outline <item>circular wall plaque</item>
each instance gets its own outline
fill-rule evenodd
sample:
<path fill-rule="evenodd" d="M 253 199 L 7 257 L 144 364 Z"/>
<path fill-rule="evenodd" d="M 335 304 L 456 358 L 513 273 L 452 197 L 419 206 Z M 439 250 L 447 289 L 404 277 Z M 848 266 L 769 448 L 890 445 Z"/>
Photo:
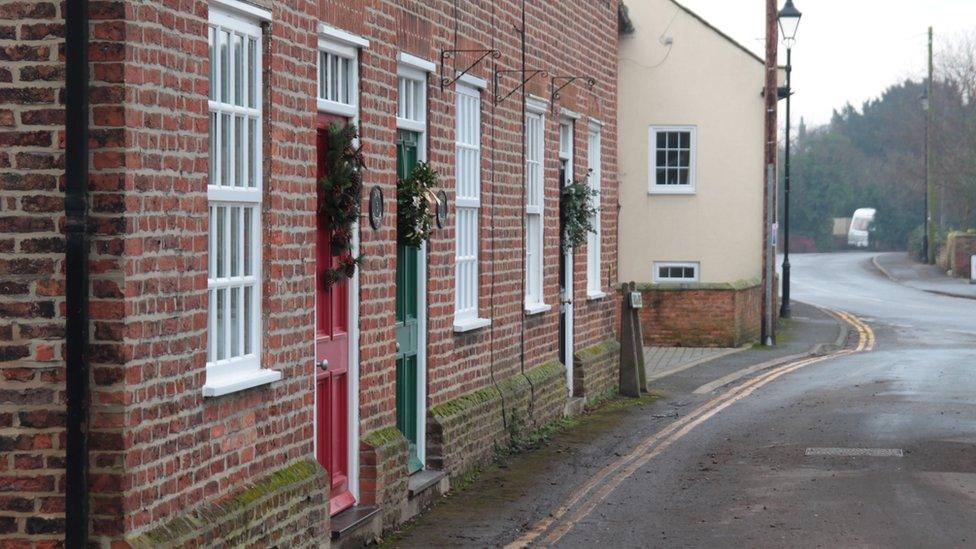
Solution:
<path fill-rule="evenodd" d="M 382 190 L 379 186 L 375 186 L 370 190 L 369 203 L 369 218 L 370 224 L 374 230 L 378 230 L 382 223 L 384 215 L 384 199 Z"/>
<path fill-rule="evenodd" d="M 442 229 L 446 222 L 448 211 L 448 202 L 446 192 L 442 190 L 437 193 L 436 218 L 437 227 Z"/>

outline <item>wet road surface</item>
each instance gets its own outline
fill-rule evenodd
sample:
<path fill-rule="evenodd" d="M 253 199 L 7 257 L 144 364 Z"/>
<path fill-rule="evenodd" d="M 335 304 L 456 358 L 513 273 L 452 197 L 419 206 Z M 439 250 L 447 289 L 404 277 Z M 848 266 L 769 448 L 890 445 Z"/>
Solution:
<path fill-rule="evenodd" d="M 877 338 L 874 350 L 825 360 L 785 374 L 710 417 L 635 470 L 587 514 L 564 526 L 565 532 L 548 540 L 560 547 L 731 547 L 976 547 L 976 302 L 934 295 L 889 282 L 872 269 L 869 254 L 826 254 L 793 256 L 793 299 L 852 313 L 871 325 Z"/>

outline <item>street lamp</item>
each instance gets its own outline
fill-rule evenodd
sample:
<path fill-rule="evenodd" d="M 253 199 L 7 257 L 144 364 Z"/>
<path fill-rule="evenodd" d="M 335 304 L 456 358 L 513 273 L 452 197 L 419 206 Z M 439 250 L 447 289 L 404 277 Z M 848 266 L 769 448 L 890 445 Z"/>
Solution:
<path fill-rule="evenodd" d="M 802 14 L 794 5 L 792 0 L 787 0 L 784 6 L 780 11 L 777 17 L 784 43 L 787 47 L 786 84 L 785 94 L 786 98 L 786 128 L 785 151 L 784 238 L 784 259 L 782 267 L 782 295 L 780 315 L 783 319 L 791 317 L 790 292 L 790 265 L 789 261 L 790 241 L 790 199 L 791 177 L 790 169 L 791 149 L 791 97 L 792 93 L 791 82 L 791 51 Z"/>

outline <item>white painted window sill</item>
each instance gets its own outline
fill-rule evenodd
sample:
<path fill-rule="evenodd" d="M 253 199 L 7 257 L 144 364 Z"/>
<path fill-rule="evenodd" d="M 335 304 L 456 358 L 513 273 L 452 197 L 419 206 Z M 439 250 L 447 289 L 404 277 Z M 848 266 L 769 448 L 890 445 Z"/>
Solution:
<path fill-rule="evenodd" d="M 552 310 L 552 306 L 547 304 L 541 303 L 537 303 L 533 304 L 526 304 L 524 310 L 525 314 L 530 316 L 544 313 Z"/>
<path fill-rule="evenodd" d="M 479 318 L 474 319 L 460 320 L 455 320 L 454 325 L 454 333 L 464 333 L 480 329 L 491 325 L 491 319 Z"/>
<path fill-rule="evenodd" d="M 600 291 L 595 292 L 591 292 L 587 291 L 587 300 L 593 301 L 602 299 L 608 296 L 608 294 L 604 292 Z"/>
<path fill-rule="evenodd" d="M 657 196 L 664 195 L 664 196 L 671 195 L 685 196 L 690 195 L 696 195 L 696 190 L 694 187 L 690 188 L 658 188 L 652 187 L 648 192 L 649 195 Z"/>
<path fill-rule="evenodd" d="M 259 369 L 218 376 L 209 376 L 203 388 L 203 397 L 216 397 L 272 383 L 282 379 L 282 372 L 274 370 Z"/>

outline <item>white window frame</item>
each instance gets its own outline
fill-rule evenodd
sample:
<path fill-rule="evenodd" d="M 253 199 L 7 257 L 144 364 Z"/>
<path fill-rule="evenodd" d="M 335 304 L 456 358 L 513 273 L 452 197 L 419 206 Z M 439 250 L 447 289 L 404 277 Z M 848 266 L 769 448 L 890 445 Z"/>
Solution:
<path fill-rule="evenodd" d="M 700 280 L 700 262 L 681 262 L 657 261 L 653 263 L 653 279 L 654 283 L 694 283 Z M 664 278 L 660 277 L 659 272 L 662 267 L 667 268 L 667 267 L 690 268 L 694 268 L 694 276 L 690 278 L 685 277 L 679 278 Z"/>
<path fill-rule="evenodd" d="M 491 320 L 479 317 L 480 303 L 480 237 L 481 193 L 481 89 L 460 81 L 456 84 L 455 119 L 455 271 L 454 332 L 461 333 L 479 329 L 490 325 Z M 462 152 L 474 158 L 474 166 L 463 166 Z M 474 129 L 461 127 L 467 120 L 462 113 L 473 117 Z M 475 98 L 475 108 L 465 111 L 461 101 L 469 103 Z M 473 227 L 462 225 L 462 218 L 473 218 Z"/>
<path fill-rule="evenodd" d="M 526 190 L 525 217 L 525 297 L 524 310 L 527 315 L 541 314 L 552 309 L 551 305 L 547 305 L 544 300 L 545 242 L 545 137 L 547 104 L 529 97 L 526 104 L 525 136 L 526 142 L 526 162 L 524 168 Z M 530 226 L 534 219 L 538 224 L 538 234 L 530 235 Z M 533 132 L 530 126 L 538 122 L 538 132 Z M 536 184 L 531 185 L 534 177 Z"/>
<path fill-rule="evenodd" d="M 210 82 L 213 92 L 208 104 L 208 118 L 212 117 L 210 167 L 208 182 L 208 208 L 226 208 L 222 227 L 215 227 L 217 216 L 216 210 L 209 215 L 208 246 L 208 342 L 205 384 L 202 389 L 204 397 L 215 397 L 281 380 L 281 371 L 261 369 L 262 339 L 262 236 L 261 217 L 263 190 L 263 40 L 262 22 L 270 21 L 270 12 L 233 0 L 215 0 L 210 4 L 208 35 L 222 36 L 225 31 L 241 38 L 240 54 L 232 47 L 227 47 L 227 91 L 236 96 L 236 80 L 253 77 L 253 87 L 242 83 L 240 104 L 233 98 L 226 98 L 218 91 L 223 89 L 224 57 L 216 48 Z M 224 291 L 223 308 L 225 345 L 231 346 L 233 328 L 237 330 L 241 353 L 225 358 L 216 357 L 217 294 Z M 231 292 L 239 296 L 238 325 L 231 326 Z M 245 245 L 245 210 L 250 210 L 250 246 Z M 240 211 L 237 238 L 231 236 L 233 211 Z M 218 233 L 225 237 L 223 258 L 215 255 Z M 250 292 L 251 316 L 243 320 L 246 292 Z M 223 131 L 225 120 L 234 120 L 233 128 L 240 128 L 240 134 L 230 129 Z M 231 244 L 237 240 L 236 265 L 232 264 Z M 239 54 L 245 59 L 237 75 L 234 64 Z M 231 140 L 225 148 L 217 142 L 225 134 Z M 253 158 L 238 159 L 237 153 L 252 154 Z M 217 277 L 218 265 L 223 265 L 224 276 Z M 227 184 L 223 186 L 224 169 L 228 169 Z M 249 354 L 244 352 L 248 338 L 251 344 Z M 230 153 L 227 161 L 222 158 L 224 148 Z M 244 257 L 251 259 L 249 266 Z M 250 332 L 245 331 L 249 322 Z"/>
<path fill-rule="evenodd" d="M 397 116 L 396 122 L 399 129 L 425 134 L 427 126 L 427 73 L 411 67 L 400 65 L 397 72 L 398 76 Z"/>
<path fill-rule="evenodd" d="M 362 40 L 354 40 L 345 32 L 320 24 L 319 29 L 318 49 L 315 62 L 315 101 L 317 110 L 352 119 L 359 117 L 359 48 L 368 46 L 370 42 Z M 331 55 L 341 58 L 346 62 L 350 73 L 340 83 L 349 88 L 346 90 L 349 100 L 344 102 L 327 99 L 322 92 L 322 60 L 327 55 Z"/>
<path fill-rule="evenodd" d="M 591 225 L 595 231 L 587 233 L 587 299 L 599 299 L 608 295 L 603 291 L 602 280 L 602 167 L 602 125 L 598 122 L 592 120 L 588 126 L 587 141 L 588 166 L 589 170 L 588 186 L 597 193 L 595 197 L 597 210 L 591 218 Z"/>
<path fill-rule="evenodd" d="M 648 143 L 649 159 L 649 194 L 680 195 L 697 194 L 697 155 L 698 151 L 697 132 L 697 127 L 692 125 L 656 125 L 649 128 L 649 139 Z M 658 185 L 657 180 L 657 134 L 664 132 L 690 132 L 689 181 L 688 185 Z"/>

